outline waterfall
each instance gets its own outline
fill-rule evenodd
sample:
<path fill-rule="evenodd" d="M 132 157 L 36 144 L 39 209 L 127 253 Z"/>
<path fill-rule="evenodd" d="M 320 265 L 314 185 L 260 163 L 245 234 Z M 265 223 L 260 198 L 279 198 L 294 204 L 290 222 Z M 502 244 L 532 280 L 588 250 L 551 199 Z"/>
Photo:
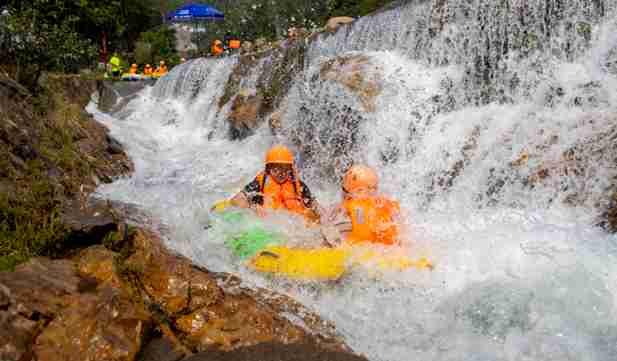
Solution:
<path fill-rule="evenodd" d="M 415 0 L 361 19 L 333 34 L 322 34 L 304 44 L 302 51 L 258 54 L 255 58 L 196 59 L 177 67 L 116 114 L 108 115 L 89 108 L 126 147 L 137 168 L 132 177 L 99 187 L 99 196 L 138 205 L 165 224 L 168 245 L 209 269 L 240 274 L 246 285 L 270 288 L 290 295 L 333 322 L 353 349 L 374 361 L 433 360 L 576 360 L 607 361 L 617 359 L 617 238 L 595 226 L 617 182 L 617 2 L 597 0 Z M 307 287 L 286 285 L 250 272 L 227 252 L 221 232 L 204 230 L 212 203 L 237 192 L 262 169 L 264 152 L 274 142 L 283 142 L 295 149 L 303 179 L 326 209 L 340 199 L 338 182 L 345 169 L 354 162 L 368 163 L 379 171 L 382 192 L 400 200 L 411 229 L 405 237 L 412 256 L 426 255 L 438 265 L 433 272 L 408 271 L 374 278 L 371 272 L 352 274 L 335 286 Z M 239 132 L 229 120 L 239 103 L 259 99 L 258 126 Z M 288 224 L 283 230 L 300 238 L 304 231 Z M 272 127 L 274 112 L 279 113 L 280 124 Z"/>

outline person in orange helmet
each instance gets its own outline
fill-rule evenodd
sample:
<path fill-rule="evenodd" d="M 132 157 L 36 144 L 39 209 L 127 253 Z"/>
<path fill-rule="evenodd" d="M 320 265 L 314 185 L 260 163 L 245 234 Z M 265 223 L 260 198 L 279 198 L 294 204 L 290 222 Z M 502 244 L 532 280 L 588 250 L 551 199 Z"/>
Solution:
<path fill-rule="evenodd" d="M 396 245 L 400 243 L 398 238 L 400 225 L 400 206 L 398 202 L 377 193 L 379 180 L 375 171 L 366 165 L 354 165 L 346 173 L 343 179 L 342 189 L 343 193 L 343 200 L 335 209 L 329 219 L 330 223 L 335 223 L 347 244 L 369 243 L 388 245 Z"/>
<path fill-rule="evenodd" d="M 165 61 L 161 60 L 159 63 L 159 67 L 156 69 L 154 73 L 160 76 L 167 74 L 168 70 L 167 65 L 166 67 Z"/>
<path fill-rule="evenodd" d="M 129 73 L 132 75 L 137 75 L 138 69 L 138 65 L 134 63 L 133 63 L 130 68 Z"/>
<path fill-rule="evenodd" d="M 153 73 L 153 69 L 150 64 L 146 64 L 144 68 L 144 75 L 149 76 L 151 76 Z"/>
<path fill-rule="evenodd" d="M 243 190 L 231 199 L 231 204 L 243 208 L 255 208 L 259 214 L 264 214 L 266 210 L 285 210 L 302 215 L 311 221 L 319 222 L 320 216 L 319 207 L 306 184 L 300 180 L 294 165 L 294 156 L 288 148 L 282 145 L 275 145 L 266 154 L 264 171 L 259 173 L 252 182 L 245 186 Z"/>
<path fill-rule="evenodd" d="M 211 52 L 213 56 L 219 56 L 223 54 L 224 50 L 223 44 L 222 41 L 218 40 L 214 40 L 214 41 L 211 48 Z"/>

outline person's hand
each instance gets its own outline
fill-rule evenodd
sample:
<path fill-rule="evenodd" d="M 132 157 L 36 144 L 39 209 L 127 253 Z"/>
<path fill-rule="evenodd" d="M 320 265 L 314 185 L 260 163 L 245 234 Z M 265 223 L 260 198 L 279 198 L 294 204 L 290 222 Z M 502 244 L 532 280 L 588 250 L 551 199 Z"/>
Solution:
<path fill-rule="evenodd" d="M 342 243 L 342 238 L 340 233 L 336 227 L 332 226 L 322 226 L 320 229 L 320 233 L 322 237 L 322 243 L 321 243 L 323 247 L 334 248 L 338 246 Z"/>
<path fill-rule="evenodd" d="M 267 216 L 267 212 L 266 209 L 260 206 L 257 206 L 253 208 L 255 212 L 259 217 L 263 218 Z"/>

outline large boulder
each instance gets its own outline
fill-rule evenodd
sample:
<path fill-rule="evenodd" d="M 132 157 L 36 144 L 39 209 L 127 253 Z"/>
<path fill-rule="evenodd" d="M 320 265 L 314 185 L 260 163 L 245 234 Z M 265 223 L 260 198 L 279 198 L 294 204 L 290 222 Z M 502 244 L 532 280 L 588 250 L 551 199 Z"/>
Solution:
<path fill-rule="evenodd" d="M 25 360 L 67 361 L 94 360 L 133 361 L 140 355 L 141 359 L 152 361 L 177 361 L 194 352 L 238 351 L 237 355 L 251 354 L 257 358 L 260 345 L 276 348 L 273 355 L 282 353 L 291 345 L 298 345 L 297 349 L 314 349 L 321 355 L 343 355 L 343 360 L 358 360 L 336 334 L 334 327 L 288 297 L 264 290 L 243 288 L 240 280 L 230 275 L 212 273 L 192 265 L 188 259 L 167 250 L 159 237 L 149 232 L 127 229 L 122 246 L 111 245 L 117 252 L 100 245 L 82 250 L 70 260 L 53 260 L 38 258 L 18 267 L 14 273 L 0 273 L 0 360 Z M 153 341 L 145 343 L 150 336 L 158 337 Z M 293 320 L 286 317 L 293 313 Z"/>
<path fill-rule="evenodd" d="M 178 319 L 176 323 L 177 328 L 186 334 L 187 343 L 199 351 L 203 351 L 215 349 L 228 350 L 254 345 L 264 342 L 275 342 L 281 344 L 286 344 L 298 342 L 307 338 L 306 332 L 275 313 L 269 308 L 259 304 L 246 295 L 232 297 L 227 296 L 215 305 L 199 309 L 192 313 Z"/>
<path fill-rule="evenodd" d="M 32 345 L 41 327 L 69 305 L 71 298 L 78 293 L 80 281 L 73 263 L 65 260 L 54 261 L 44 258 L 35 258 L 17 267 L 15 272 L 10 273 L 6 272 L 0 274 L 0 360 L 30 360 L 32 356 Z"/>
<path fill-rule="evenodd" d="M 155 235 L 139 232 L 133 240 L 135 252 L 122 264 L 126 271 L 131 272 L 137 278 L 150 302 L 156 304 L 169 318 L 176 318 L 180 313 L 184 314 L 199 308 L 213 304 L 222 296 L 222 292 L 214 280 L 209 277 L 207 273 L 195 268 L 188 259 L 169 253 Z"/>
<path fill-rule="evenodd" d="M 25 360 L 30 358 L 31 352 L 31 345 L 37 330 L 38 323 L 30 319 L 19 314 L 15 300 L 11 294 L 11 290 L 0 283 L 0 360 Z"/>
<path fill-rule="evenodd" d="M 234 129 L 236 129 L 238 133 L 235 137 L 242 138 L 256 128 L 259 123 L 261 110 L 263 102 L 263 97 L 259 95 L 246 95 L 239 94 L 233 101 L 228 119 Z"/>
<path fill-rule="evenodd" d="M 240 282 L 227 274 L 214 274 L 196 267 L 186 258 L 170 253 L 156 235 L 140 231 L 132 239 L 134 253 L 119 265 L 130 279 L 134 279 L 144 297 L 153 307 L 165 313 L 164 319 L 171 321 L 170 327 L 179 331 L 176 335 L 179 340 L 190 349 L 199 351 L 212 350 L 230 350 L 266 342 L 281 344 L 304 342 L 316 342 L 324 348 L 349 352 L 348 348 L 338 337 L 332 326 L 302 306 L 287 297 L 262 290 L 251 290 L 240 287 Z M 299 318 L 293 322 L 281 315 L 294 313 Z"/>
<path fill-rule="evenodd" d="M 0 273 L 0 286 L 8 290 L 10 295 L 10 303 L 15 306 L 20 314 L 30 319 L 53 318 L 56 314 L 67 306 L 72 296 L 78 293 L 80 281 L 74 263 L 68 260 L 60 260 L 54 261 L 44 258 L 35 258 L 17 267 L 14 273 Z"/>
<path fill-rule="evenodd" d="M 144 337 L 150 326 L 150 315 L 139 304 L 134 302 L 122 289 L 107 287 L 94 294 L 86 294 L 73 298 L 68 306 L 48 325 L 37 339 L 34 350 L 38 360 L 54 361 L 89 360 L 124 361 L 133 361 L 141 348 Z"/>
<path fill-rule="evenodd" d="M 123 286 L 120 279 L 115 271 L 114 262 L 115 253 L 100 245 L 96 246 L 90 247 L 80 252 L 76 258 L 78 273 L 84 280 L 92 280 L 92 282 L 82 281 L 82 289 L 87 287 L 89 285 L 96 287 L 100 285 L 110 285 L 119 288 Z"/>
<path fill-rule="evenodd" d="M 339 57 L 322 64 L 320 71 L 320 79 L 338 82 L 357 95 L 366 112 L 375 112 L 375 98 L 381 93 L 383 86 L 383 73 L 381 69 L 371 63 L 370 58 L 364 55 L 353 55 Z"/>

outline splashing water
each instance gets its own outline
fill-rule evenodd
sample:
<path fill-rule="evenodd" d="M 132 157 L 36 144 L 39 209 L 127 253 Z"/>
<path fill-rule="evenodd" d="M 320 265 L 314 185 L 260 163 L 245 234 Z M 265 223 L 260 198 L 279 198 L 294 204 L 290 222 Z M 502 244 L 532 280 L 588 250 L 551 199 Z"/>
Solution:
<path fill-rule="evenodd" d="M 617 359 L 617 238 L 593 226 L 617 175 L 617 76 L 616 3 L 597 1 L 461 1 L 416 2 L 363 19 L 333 35 L 324 35 L 309 45 L 303 73 L 298 75 L 283 105 L 284 123 L 278 136 L 272 136 L 265 126 L 243 141 L 228 141 L 227 108 L 217 106 L 237 58 L 198 59 L 178 67 L 113 117 L 90 109 L 126 147 L 137 168 L 133 176 L 99 188 L 100 196 L 135 204 L 162 220 L 168 228 L 167 245 L 212 270 L 238 273 L 248 285 L 264 286 L 291 295 L 334 323 L 349 345 L 372 360 L 576 360 L 611 361 Z M 358 271 L 335 285 L 295 287 L 248 272 L 223 246 L 224 230 L 205 230 L 211 204 L 236 192 L 262 168 L 262 156 L 270 145 L 281 140 L 297 148 L 303 178 L 326 207 L 338 200 L 336 179 L 351 161 L 364 161 L 378 169 L 383 191 L 400 200 L 413 227 L 408 237 L 413 254 L 429 255 L 438 267 L 432 272 L 409 271 L 375 277 Z M 365 86 L 375 83 L 374 92 L 363 93 L 342 78 L 324 76 L 325 64 L 342 56 L 358 59 Z M 305 236 L 299 224 L 276 218 L 271 225 L 294 238 Z M 241 87 L 251 89 L 263 67 L 256 65 Z"/>

